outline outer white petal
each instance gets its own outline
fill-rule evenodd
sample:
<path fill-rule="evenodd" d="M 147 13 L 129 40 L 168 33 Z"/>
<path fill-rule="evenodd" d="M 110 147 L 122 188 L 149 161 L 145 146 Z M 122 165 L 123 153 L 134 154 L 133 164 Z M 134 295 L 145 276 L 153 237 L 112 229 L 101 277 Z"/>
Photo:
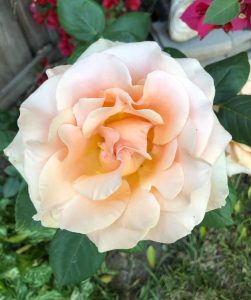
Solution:
<path fill-rule="evenodd" d="M 46 74 L 48 77 L 49 78 L 53 77 L 57 75 L 61 75 L 62 74 L 66 71 L 72 66 L 70 65 L 59 65 L 61 66 L 57 66 L 53 68 L 49 69 L 46 70 Z"/>
<path fill-rule="evenodd" d="M 20 116 L 18 120 L 18 125 L 22 134 L 22 138 L 24 142 L 31 140 L 41 142 L 47 142 L 48 137 L 48 133 L 51 121 L 57 115 L 56 100 L 56 91 L 57 85 L 61 76 L 55 76 L 49 79 L 34 92 L 27 100 L 22 103 L 20 110 Z"/>
<path fill-rule="evenodd" d="M 127 182 L 125 180 L 119 190 L 103 201 L 93 201 L 84 197 L 80 195 L 76 196 L 65 204 L 60 217 L 60 228 L 84 234 L 99 230 L 111 225 L 114 222 L 121 216 L 125 209 L 128 203 L 130 196 L 130 188 Z"/>
<path fill-rule="evenodd" d="M 57 106 L 59 110 L 71 107 L 82 98 L 99 98 L 104 91 L 110 88 L 120 88 L 126 91 L 130 90 L 131 86 L 131 77 L 127 66 L 119 59 L 112 55 L 109 55 L 104 53 L 96 53 L 82 60 L 78 61 L 62 75 L 62 77 L 58 84 L 56 93 L 57 101 Z"/>
<path fill-rule="evenodd" d="M 126 249 L 134 247 L 139 241 L 143 239 L 149 230 L 157 224 L 159 218 L 160 208 L 158 202 L 153 194 L 143 190 L 138 190 L 134 192 L 128 203 L 128 205 L 122 216 L 115 222 L 110 226 L 104 229 L 88 234 L 88 237 L 95 243 L 98 248 L 100 252 L 103 252 L 115 249 Z"/>
<path fill-rule="evenodd" d="M 123 61 L 129 70 L 133 80 L 133 83 L 136 84 L 142 79 L 146 78 L 147 74 L 155 70 L 159 70 L 161 66 L 162 60 L 162 52 L 160 46 L 155 42 L 145 41 L 147 42 L 134 43 L 122 44 L 108 49 L 103 53 L 111 54 L 116 57 Z"/>
<path fill-rule="evenodd" d="M 207 208 L 207 211 L 213 210 L 221 207 L 225 205 L 225 200 L 229 193 L 228 186 L 227 171 L 226 164 L 226 160 L 225 153 L 223 153 L 218 159 L 213 167 L 212 171 L 211 184 L 211 192 Z"/>
<path fill-rule="evenodd" d="M 24 168 L 24 154 L 25 148 L 22 137 L 21 133 L 19 131 L 13 140 L 4 151 L 4 153 L 8 158 L 9 160 L 13 165 L 20 173 L 25 179 Z"/>
<path fill-rule="evenodd" d="M 200 188 L 192 193 L 190 197 L 190 204 L 186 206 L 183 210 L 168 212 L 161 210 L 159 221 L 157 225 L 151 229 L 144 239 L 147 240 L 151 240 L 164 243 L 172 243 L 185 236 L 191 233 L 192 229 L 202 221 L 204 217 L 210 193 L 210 180 Z M 172 200 L 175 201 L 175 199 Z"/>
<path fill-rule="evenodd" d="M 180 64 L 187 75 L 188 78 L 203 91 L 207 98 L 213 103 L 213 102 L 215 95 L 215 90 L 214 81 L 212 77 L 205 70 L 196 59 L 188 58 L 180 58 L 182 59 L 177 59 L 177 62 Z"/>
<path fill-rule="evenodd" d="M 77 61 L 82 60 L 91 55 L 95 53 L 98 53 L 103 52 L 103 51 L 116 46 L 119 45 L 124 44 L 120 42 L 113 42 L 109 40 L 100 38 L 102 39 L 100 39 L 88 47 L 83 54 L 79 57 Z"/>
<path fill-rule="evenodd" d="M 251 169 L 247 168 L 233 160 L 229 154 L 227 157 L 227 170 L 228 176 L 232 176 L 237 174 L 244 173 L 251 176 Z"/>

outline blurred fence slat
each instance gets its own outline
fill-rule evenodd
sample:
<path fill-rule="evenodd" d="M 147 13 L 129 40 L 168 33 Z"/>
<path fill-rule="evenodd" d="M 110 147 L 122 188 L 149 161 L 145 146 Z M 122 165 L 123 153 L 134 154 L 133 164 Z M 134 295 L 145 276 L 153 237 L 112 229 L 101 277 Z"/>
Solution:
<path fill-rule="evenodd" d="M 13 10 L 17 17 L 19 23 L 22 28 L 28 44 L 33 52 L 35 52 L 38 50 L 47 43 L 50 41 L 49 36 L 47 31 L 45 27 L 43 26 L 36 25 L 29 11 L 29 6 L 31 2 L 31 0 L 23 0 L 21 1 L 19 0 L 17 1 L 12 2 Z"/>
<path fill-rule="evenodd" d="M 51 35 L 45 27 L 37 25 L 32 18 L 29 8 L 30 0 L 0 0 L 0 109 L 6 108 L 14 102 L 18 100 L 18 98 L 28 87 L 34 83 L 34 74 L 32 75 L 35 66 L 41 58 L 41 53 L 48 53 L 47 49 L 54 50 L 51 44 L 55 44 L 57 38 L 54 31 Z"/>
<path fill-rule="evenodd" d="M 8 0 L 1 0 L 0 3 L 0 53 L 1 57 L 0 78 L 1 86 L 5 83 L 9 81 L 16 73 L 30 61 L 32 57 L 31 53 L 24 36 L 13 14 Z"/>

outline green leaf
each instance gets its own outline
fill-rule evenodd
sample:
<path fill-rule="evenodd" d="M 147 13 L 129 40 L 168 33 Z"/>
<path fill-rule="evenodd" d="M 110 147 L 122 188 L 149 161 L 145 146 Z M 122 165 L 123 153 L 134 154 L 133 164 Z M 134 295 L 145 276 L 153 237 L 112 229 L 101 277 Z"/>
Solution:
<path fill-rule="evenodd" d="M 216 94 L 214 102 L 216 104 L 221 103 L 238 94 L 246 82 L 247 82 L 250 70 L 250 65 L 249 65 L 247 53 L 243 52 L 241 53 L 221 61 L 209 65 L 205 68 L 208 73 L 213 77 L 216 89 Z"/>
<path fill-rule="evenodd" d="M 3 187 L 3 194 L 5 198 L 8 198 L 13 196 L 17 194 L 19 190 L 20 184 L 20 182 L 18 178 L 15 178 L 11 177 L 7 179 Z"/>
<path fill-rule="evenodd" d="M 12 140 L 14 138 L 15 132 L 7 130 L 0 130 L 0 152 L 2 152 L 8 145 Z"/>
<path fill-rule="evenodd" d="M 177 49 L 176 48 L 167 47 L 163 49 L 163 50 L 169 54 L 170 54 L 171 57 L 176 58 L 186 58 L 186 55 L 184 53 Z"/>
<path fill-rule="evenodd" d="M 132 12 L 123 15 L 117 19 L 110 25 L 106 29 L 104 33 L 104 37 L 111 40 L 116 41 L 129 42 L 140 41 L 144 41 L 147 37 L 149 33 L 150 29 L 150 21 L 149 14 L 141 12 Z"/>
<path fill-rule="evenodd" d="M 97 270 L 103 261 L 105 254 L 103 253 L 99 253 L 95 245 L 84 235 L 63 230 L 58 230 L 51 243 L 49 255 L 50 264 L 52 268 L 57 281 L 60 286 L 67 284 L 74 283 L 78 283 L 86 279 L 94 274 Z"/>
<path fill-rule="evenodd" d="M 15 210 L 16 226 L 18 228 L 38 229 L 41 228 L 40 222 L 35 221 L 31 218 L 36 214 L 36 210 L 29 197 L 27 184 L 26 186 L 20 190 L 20 191 L 17 197 L 16 202 Z"/>
<path fill-rule="evenodd" d="M 74 50 L 72 54 L 68 59 L 67 62 L 68 64 L 72 64 L 76 62 L 76 61 L 85 51 L 89 46 L 91 44 L 84 43 L 86 44 L 81 44 L 77 45 L 77 46 Z"/>
<path fill-rule="evenodd" d="M 14 166 L 10 165 L 8 166 L 4 169 L 4 173 L 12 177 L 20 176 L 19 175 L 19 174 L 17 170 Z"/>
<path fill-rule="evenodd" d="M 240 11 L 240 5 L 238 1 L 236 0 L 214 0 L 208 9 L 206 13 L 204 23 L 209 24 L 222 25 L 227 23 L 239 15 Z"/>
<path fill-rule="evenodd" d="M 247 95 L 243 95 L 241 96 L 236 96 L 223 103 L 221 103 L 219 107 L 220 109 L 217 115 L 219 120 L 226 130 L 229 131 L 232 136 L 233 140 L 251 146 L 251 96 Z"/>
<path fill-rule="evenodd" d="M 58 0 L 57 5 L 58 3 L 58 14 L 61 26 L 65 28 L 63 29 L 78 40 L 85 41 L 93 41 L 99 37 L 103 31 L 105 26 L 105 16 L 103 10 L 100 5 L 92 1 L 88 0 Z"/>
<path fill-rule="evenodd" d="M 235 189 L 231 186 L 229 188 L 230 193 L 226 200 L 226 205 L 223 207 L 219 209 L 213 210 L 207 213 L 206 213 L 205 217 L 200 225 L 201 226 L 203 226 L 211 228 L 220 228 L 234 224 L 232 217 L 232 214 L 236 200 L 236 198 L 237 198 Z"/>

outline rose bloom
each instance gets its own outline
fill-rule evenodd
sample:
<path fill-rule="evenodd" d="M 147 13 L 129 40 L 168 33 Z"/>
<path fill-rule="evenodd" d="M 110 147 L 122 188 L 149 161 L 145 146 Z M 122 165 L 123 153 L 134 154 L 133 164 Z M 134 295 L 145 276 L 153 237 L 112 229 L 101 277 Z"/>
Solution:
<path fill-rule="evenodd" d="M 223 206 L 228 192 L 225 149 L 231 138 L 215 117 L 212 107 L 215 90 L 213 80 L 196 59 L 174 59 L 162 51 L 156 42 L 147 42 L 126 44 L 116 43 L 101 39 L 89 47 L 73 65 L 60 66 L 48 71 L 49 79 L 21 105 L 18 123 L 19 131 L 13 141 L 4 152 L 11 162 L 20 172 L 28 184 L 30 197 L 35 206 L 37 213 L 34 218 L 41 221 L 44 226 L 59 228 L 87 235 L 97 246 L 100 252 L 114 249 L 134 247 L 140 240 L 151 240 L 166 243 L 171 243 L 189 234 L 194 227 L 202 221 L 206 212 Z"/>

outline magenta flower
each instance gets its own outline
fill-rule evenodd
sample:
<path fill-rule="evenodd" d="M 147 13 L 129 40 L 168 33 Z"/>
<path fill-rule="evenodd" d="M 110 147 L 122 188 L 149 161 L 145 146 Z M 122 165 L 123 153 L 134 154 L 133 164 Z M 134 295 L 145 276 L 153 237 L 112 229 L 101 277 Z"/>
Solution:
<path fill-rule="evenodd" d="M 207 34 L 215 29 L 223 28 L 226 32 L 239 30 L 245 28 L 251 28 L 251 24 L 250 20 L 251 14 L 251 0 L 247 0 L 241 1 L 241 11 L 239 15 L 230 22 L 221 25 L 207 24 L 204 23 L 206 13 L 212 2 L 212 0 L 195 0 L 186 10 L 182 15 L 181 18 L 190 28 L 198 32 L 199 36 L 203 39 Z"/>

